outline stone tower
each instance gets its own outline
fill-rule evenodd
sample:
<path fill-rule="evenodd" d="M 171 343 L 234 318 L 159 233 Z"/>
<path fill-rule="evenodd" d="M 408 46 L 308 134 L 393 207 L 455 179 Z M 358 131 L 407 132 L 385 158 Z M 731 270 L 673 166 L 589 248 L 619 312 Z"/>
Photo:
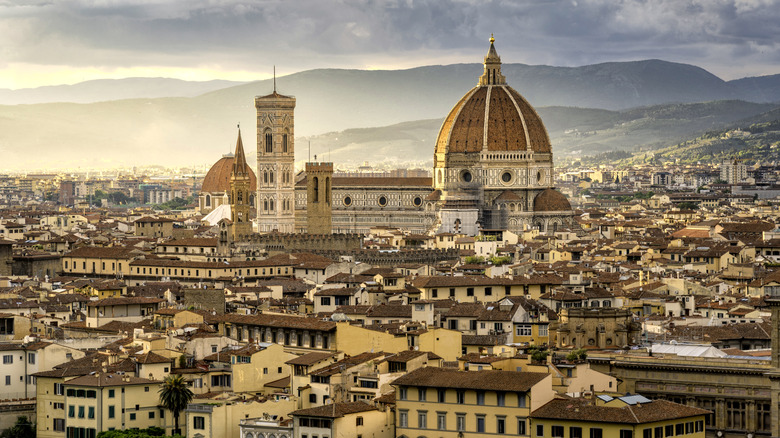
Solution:
<path fill-rule="evenodd" d="M 252 233 L 252 225 L 250 220 L 251 206 L 251 186 L 250 169 L 246 162 L 245 155 L 240 130 L 239 130 L 230 179 L 230 200 L 231 216 L 233 224 L 232 229 L 232 241 L 238 242 L 247 240 Z"/>
<path fill-rule="evenodd" d="M 331 189 L 333 170 L 333 163 L 327 162 L 310 162 L 306 164 L 307 188 L 307 232 L 311 234 L 330 234 L 332 231 L 332 200 Z"/>
<path fill-rule="evenodd" d="M 278 94 L 275 89 L 271 95 L 254 97 L 257 117 L 257 223 L 259 232 L 277 231 L 289 233 L 294 231 L 294 110 L 296 101 L 294 97 Z"/>
<path fill-rule="evenodd" d="M 764 298 L 765 302 L 770 306 L 771 312 L 771 330 L 770 334 L 771 340 L 771 370 L 764 374 L 770 379 L 771 414 L 771 437 L 780 437 L 780 293 L 774 288 L 770 293 L 770 295 Z"/>

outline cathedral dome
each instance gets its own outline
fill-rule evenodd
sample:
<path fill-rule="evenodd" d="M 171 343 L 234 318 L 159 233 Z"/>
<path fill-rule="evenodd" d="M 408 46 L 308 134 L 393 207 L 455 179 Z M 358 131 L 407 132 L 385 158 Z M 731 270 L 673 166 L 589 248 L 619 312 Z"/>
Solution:
<path fill-rule="evenodd" d="M 210 193 L 221 192 L 225 192 L 230 190 L 230 179 L 232 171 L 234 159 L 234 155 L 231 153 L 224 156 L 212 166 L 206 175 L 203 182 L 201 191 Z M 251 191 L 256 191 L 256 177 L 254 172 L 251 168 L 247 167 L 251 181 L 250 188 Z"/>
<path fill-rule="evenodd" d="M 571 205 L 565 196 L 553 188 L 548 188 L 540 193 L 534 198 L 533 209 L 536 212 L 546 212 L 569 211 L 571 210 Z"/>
<path fill-rule="evenodd" d="M 541 119 L 532 106 L 515 90 L 507 85 L 500 69 L 501 63 L 491 39 L 490 49 L 485 59 L 485 70 L 479 81 L 479 85 L 470 90 L 452 109 L 441 127 L 436 144 L 436 154 L 453 153 L 512 152 L 551 153 L 551 147 L 549 138 Z"/>

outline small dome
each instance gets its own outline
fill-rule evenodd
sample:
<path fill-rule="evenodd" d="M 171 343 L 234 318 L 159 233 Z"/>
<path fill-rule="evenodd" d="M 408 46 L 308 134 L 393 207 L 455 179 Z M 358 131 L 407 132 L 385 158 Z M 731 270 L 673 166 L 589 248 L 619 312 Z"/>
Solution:
<path fill-rule="evenodd" d="M 212 166 L 206 175 L 203 182 L 201 191 L 212 193 L 230 191 L 230 180 L 234 158 L 234 154 L 229 154 L 224 156 Z M 256 177 L 254 171 L 248 167 L 251 182 L 250 187 L 251 192 L 256 190 Z"/>
<path fill-rule="evenodd" d="M 571 205 L 565 196 L 553 188 L 548 188 L 537 195 L 534 200 L 533 210 L 536 212 L 571 211 Z"/>

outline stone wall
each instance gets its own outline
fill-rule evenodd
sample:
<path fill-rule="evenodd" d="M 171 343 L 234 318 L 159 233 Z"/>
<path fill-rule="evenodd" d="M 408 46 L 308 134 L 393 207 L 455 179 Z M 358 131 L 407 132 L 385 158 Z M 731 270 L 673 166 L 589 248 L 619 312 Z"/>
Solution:
<path fill-rule="evenodd" d="M 184 289 L 183 293 L 184 299 L 184 303 L 185 308 L 193 307 L 193 308 L 202 310 L 213 311 L 220 315 L 225 313 L 225 297 L 223 289 Z"/>

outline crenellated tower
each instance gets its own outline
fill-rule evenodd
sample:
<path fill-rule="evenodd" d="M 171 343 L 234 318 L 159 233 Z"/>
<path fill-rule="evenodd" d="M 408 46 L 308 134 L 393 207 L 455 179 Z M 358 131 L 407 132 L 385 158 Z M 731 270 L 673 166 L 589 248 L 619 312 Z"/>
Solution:
<path fill-rule="evenodd" d="M 331 188 L 333 172 L 333 162 L 310 162 L 306 163 L 307 189 L 307 232 L 311 234 L 332 234 L 332 197 Z"/>
<path fill-rule="evenodd" d="M 278 94 L 275 89 L 271 95 L 254 97 L 257 117 L 257 223 L 259 232 L 294 232 L 294 109 L 297 101 L 294 97 Z"/>

